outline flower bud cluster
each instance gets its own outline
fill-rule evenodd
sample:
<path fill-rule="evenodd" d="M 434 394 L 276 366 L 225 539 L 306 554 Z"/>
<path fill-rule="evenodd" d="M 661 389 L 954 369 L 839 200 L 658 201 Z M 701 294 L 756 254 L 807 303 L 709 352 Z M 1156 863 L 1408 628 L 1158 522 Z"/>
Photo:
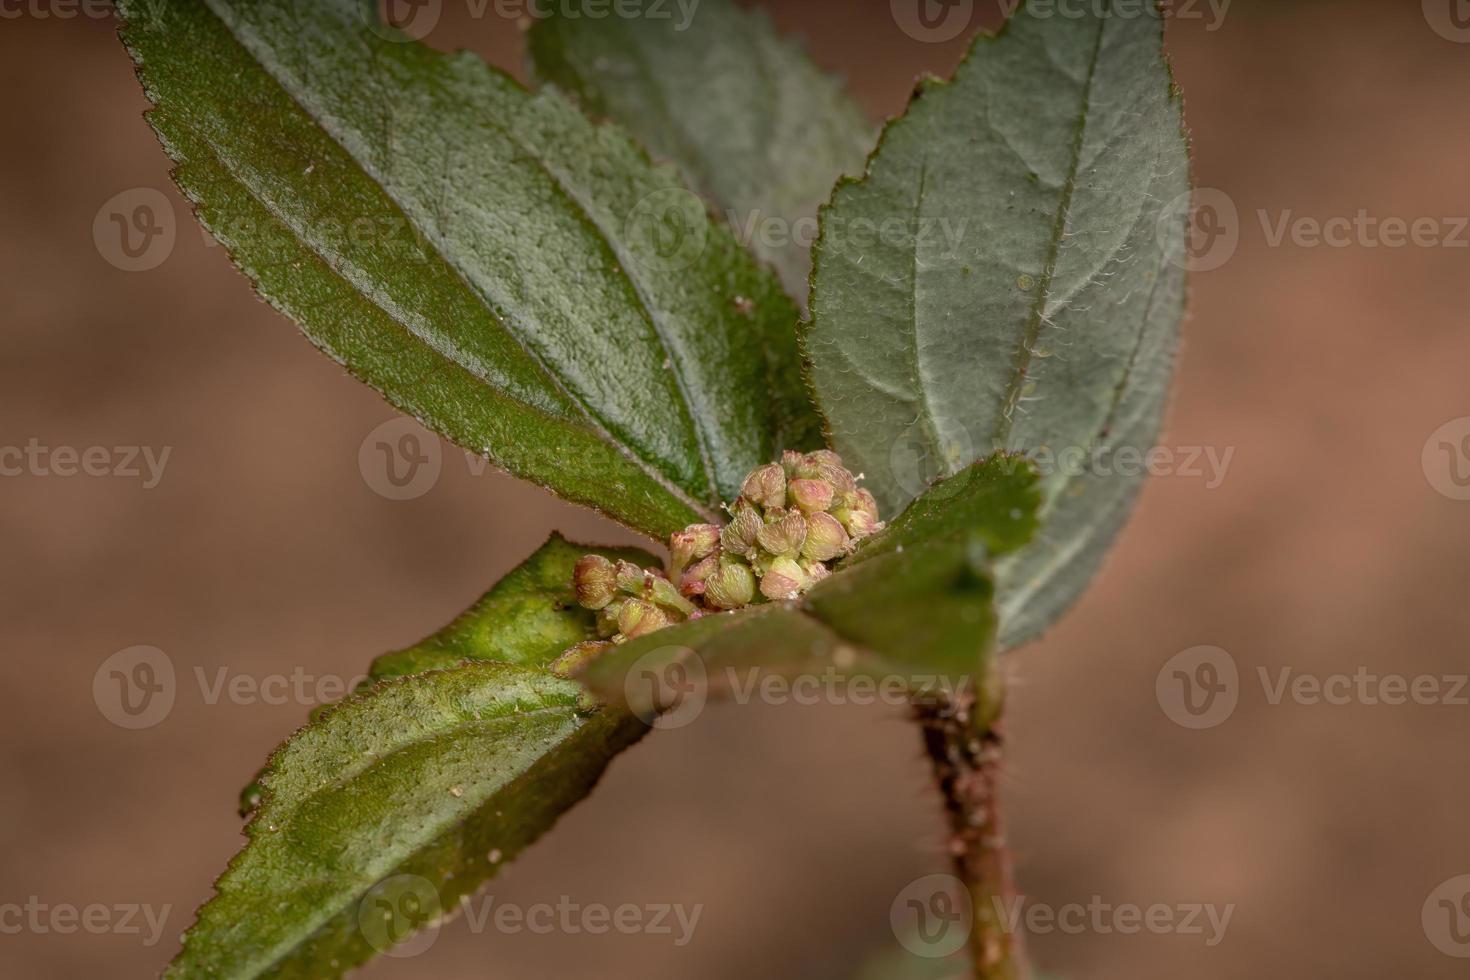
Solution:
<path fill-rule="evenodd" d="M 785 452 L 780 462 L 760 467 L 747 476 L 737 500 L 727 507 L 731 519 L 723 527 L 696 523 L 670 536 L 671 563 L 667 574 L 589 554 L 578 562 L 573 579 L 580 605 L 598 612 L 599 635 L 616 643 L 716 611 L 733 610 L 758 602 L 794 599 L 828 574 L 830 564 L 848 554 L 859 541 L 883 528 L 873 494 L 861 488 L 836 453 L 823 450 L 810 453 Z"/>

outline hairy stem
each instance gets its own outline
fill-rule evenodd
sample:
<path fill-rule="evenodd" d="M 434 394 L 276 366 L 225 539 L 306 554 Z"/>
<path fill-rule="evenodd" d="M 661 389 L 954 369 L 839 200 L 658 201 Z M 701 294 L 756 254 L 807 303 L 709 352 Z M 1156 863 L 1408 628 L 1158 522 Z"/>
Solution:
<path fill-rule="evenodd" d="M 1015 896 L 1010 855 L 1004 837 L 999 791 L 1003 755 L 1001 714 L 1002 694 L 998 673 L 993 673 L 978 695 L 971 686 L 952 696 L 916 703 L 915 713 L 945 807 L 955 872 L 969 893 L 972 916 L 970 939 L 975 980 L 1026 980 L 1030 976 L 1020 935 L 1006 928 L 1005 911 Z"/>

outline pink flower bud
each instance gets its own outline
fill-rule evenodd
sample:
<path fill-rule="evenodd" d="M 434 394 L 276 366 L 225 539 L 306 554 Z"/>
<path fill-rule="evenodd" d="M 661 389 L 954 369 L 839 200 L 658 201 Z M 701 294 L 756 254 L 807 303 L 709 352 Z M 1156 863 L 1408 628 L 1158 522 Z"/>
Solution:
<path fill-rule="evenodd" d="M 713 554 L 702 559 L 685 570 L 680 580 L 680 590 L 683 595 L 691 597 L 704 595 L 707 580 L 719 568 L 719 557 Z"/>
<path fill-rule="evenodd" d="M 753 503 L 763 508 L 784 508 L 786 501 L 786 476 L 781 464 L 768 464 L 753 471 L 746 479 L 742 487 L 741 495 Z"/>
<path fill-rule="evenodd" d="M 757 533 L 757 540 L 761 548 L 772 555 L 794 557 L 799 554 L 807 533 L 807 522 L 798 511 L 790 511 L 780 516 L 771 523 L 764 524 Z"/>
<path fill-rule="evenodd" d="M 788 483 L 788 496 L 792 503 L 802 511 L 809 514 L 828 510 L 832 503 L 834 495 L 834 486 L 825 480 L 817 479 L 795 479 Z"/>
<path fill-rule="evenodd" d="M 830 514 L 819 513 L 811 515 L 808 519 L 807 533 L 801 549 L 801 555 L 805 558 L 820 562 L 832 560 L 844 554 L 849 546 L 849 535 L 837 518 Z"/>
<path fill-rule="evenodd" d="M 763 595 L 772 600 L 786 600 L 796 598 L 808 585 L 808 575 L 795 560 L 783 557 L 775 560 L 760 582 L 760 589 Z"/>
<path fill-rule="evenodd" d="M 678 578 L 687 566 L 712 554 L 719 545 L 720 535 L 720 528 L 711 524 L 696 524 L 674 533 L 670 539 L 671 566 L 670 571 L 671 578 Z"/>
<path fill-rule="evenodd" d="M 764 523 L 758 513 L 750 504 L 738 505 L 732 521 L 721 530 L 721 544 L 724 550 L 736 555 L 746 555 L 755 547 L 757 536 Z"/>

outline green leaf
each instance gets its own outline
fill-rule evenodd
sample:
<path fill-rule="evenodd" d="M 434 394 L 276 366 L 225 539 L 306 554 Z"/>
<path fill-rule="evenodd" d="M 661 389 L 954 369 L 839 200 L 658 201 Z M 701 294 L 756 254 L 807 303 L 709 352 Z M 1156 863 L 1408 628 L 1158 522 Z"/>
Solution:
<path fill-rule="evenodd" d="M 1089 8 L 1075 17 L 1033 15 L 1023 5 L 998 37 L 981 36 L 951 82 L 924 81 L 905 115 L 889 124 L 862 180 L 843 182 L 825 210 L 813 279 L 812 321 L 803 335 L 812 384 L 836 449 L 866 480 L 886 512 L 903 506 L 931 482 L 997 450 L 1031 452 L 1043 468 L 1042 532 L 1032 545 L 998 565 L 1003 648 L 1033 637 L 1066 608 L 1086 585 L 1131 507 L 1142 478 L 1111 464 L 1111 453 L 1152 447 L 1161 422 L 1184 301 L 1183 224 L 1178 204 L 1190 187 L 1180 105 L 1161 51 L 1162 28 L 1153 6 L 1110 0 L 1103 15 Z M 896 220 L 907 232 L 862 240 L 849 232 L 856 227 L 892 228 Z M 1057 456 L 1096 453 L 1103 467 L 1056 465 Z"/>
<path fill-rule="evenodd" d="M 586 554 L 597 554 L 614 561 L 625 560 L 643 567 L 660 567 L 659 559 L 638 549 L 613 549 L 575 544 L 556 535 L 446 627 L 409 648 L 382 655 L 373 662 L 369 676 L 379 680 L 453 666 L 468 660 L 493 660 L 546 668 L 562 653 L 575 644 L 595 638 L 595 613 L 578 605 L 572 580 L 575 563 Z"/>
<path fill-rule="evenodd" d="M 753 671 L 788 676 L 824 674 L 881 681 L 900 678 L 914 692 L 959 686 L 981 671 L 993 644 L 996 626 L 991 561 L 1024 545 L 1036 529 L 1037 475 L 1023 459 L 994 456 L 938 484 L 903 515 L 796 602 L 759 604 L 736 612 L 710 615 L 621 644 L 593 660 L 581 678 L 600 696 L 650 720 L 667 706 L 669 670 L 696 671 L 702 695 L 727 695 Z"/>
<path fill-rule="evenodd" d="M 488 661 L 392 680 L 332 708 L 275 752 L 263 778 L 265 798 L 246 830 L 248 842 L 216 884 L 216 895 L 202 908 L 168 977 L 335 977 L 403 940 L 417 929 L 456 911 L 459 903 L 588 793 L 612 757 L 646 732 L 645 725 L 623 711 L 590 707 L 580 686 L 532 668 Z"/>
<path fill-rule="evenodd" d="M 379 656 L 371 665 L 367 679 L 357 693 L 365 693 L 375 682 L 462 665 L 468 661 L 496 661 L 546 669 L 571 646 L 597 637 L 594 613 L 577 605 L 572 579 L 575 562 L 586 554 L 598 554 L 613 561 L 626 560 L 645 568 L 660 566 L 658 558 L 638 549 L 608 548 L 575 544 L 554 533 L 548 542 L 498 582 L 474 604 L 445 627 L 412 646 Z M 240 792 L 240 816 L 247 816 L 258 807 L 263 795 L 263 770 Z M 315 721 L 336 707 L 328 703 L 311 712 Z"/>
<path fill-rule="evenodd" d="M 772 274 L 758 267 L 725 228 L 710 222 L 701 201 L 618 130 L 593 124 L 554 90 L 533 95 L 468 53 L 443 55 L 378 24 L 375 3 L 352 0 L 215 0 L 157 4 L 124 2 L 124 38 L 154 108 L 148 118 L 178 166 L 174 176 L 208 227 L 266 299 L 298 323 L 311 341 L 426 425 L 512 472 L 659 537 L 713 513 L 721 500 L 733 497 L 744 474 L 787 446 L 782 427 L 811 412 L 803 391 L 781 373 L 795 356 L 795 309 Z"/>
<path fill-rule="evenodd" d="M 764 12 L 742 9 L 727 0 L 702 0 L 687 17 L 665 0 L 639 0 L 639 15 L 597 19 L 586 16 L 585 0 L 569 0 L 532 27 L 527 45 L 535 74 L 574 94 L 589 111 L 623 125 L 657 156 L 676 162 L 691 185 L 724 210 L 758 256 L 776 265 L 790 294 L 805 303 L 817 207 L 828 199 L 835 181 L 843 174 L 859 174 L 873 142 L 873 129 L 837 79 L 819 69 L 796 42 L 778 35 Z"/>

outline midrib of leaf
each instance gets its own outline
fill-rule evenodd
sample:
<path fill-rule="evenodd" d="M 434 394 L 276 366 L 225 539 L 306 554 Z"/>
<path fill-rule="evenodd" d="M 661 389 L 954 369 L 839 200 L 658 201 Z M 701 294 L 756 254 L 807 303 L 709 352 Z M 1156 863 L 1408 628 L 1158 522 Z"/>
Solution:
<path fill-rule="evenodd" d="M 920 260 L 920 244 L 928 170 L 928 155 L 926 150 L 920 161 L 913 220 L 914 244 L 911 255 L 910 324 L 914 339 L 911 349 L 913 367 L 918 391 L 918 407 L 927 437 L 932 444 L 936 454 L 943 454 L 943 442 L 928 393 L 930 387 L 923 367 L 924 359 L 918 312 L 921 277 Z"/>
<path fill-rule="evenodd" d="M 381 290 L 367 286 L 368 275 L 351 276 L 352 263 L 322 243 L 313 241 L 288 209 L 280 208 L 268 195 L 264 194 L 248 172 L 236 167 L 207 132 L 201 138 L 221 168 L 233 175 L 250 195 L 303 245 L 304 249 L 359 296 L 384 312 L 389 322 L 409 336 L 419 340 L 450 370 L 459 371 L 496 388 L 509 389 L 504 379 L 493 376 L 472 355 L 435 327 L 434 321 L 398 306 Z M 713 510 L 690 497 L 686 491 L 612 434 L 592 412 L 547 366 L 541 357 L 525 343 L 518 331 L 508 329 L 513 317 L 494 316 L 497 321 L 507 326 L 506 332 L 550 386 L 578 411 L 593 432 L 601 439 L 692 512 L 712 521 L 715 517 Z M 466 280 L 461 271 L 436 248 L 429 253 L 476 296 L 480 294 Z M 506 394 L 526 410 L 555 419 L 555 414 L 521 396 Z M 393 200 L 404 223 L 417 228 L 399 202 L 384 190 L 385 196 Z M 306 112 L 283 85 L 281 90 Z M 363 167 L 364 174 L 377 179 Z"/>
<path fill-rule="evenodd" d="M 1073 140 L 1067 173 L 1062 186 L 1062 195 L 1055 218 L 1048 254 L 1035 300 L 1031 305 L 1025 327 L 1014 356 L 1014 364 L 993 435 L 993 444 L 998 447 L 1006 445 L 1032 360 L 1034 349 L 1048 320 L 1046 311 L 1059 262 L 1062 244 L 1066 234 L 1084 146 L 1093 85 L 1101 51 L 1107 20 L 1098 20 L 1097 34 L 1087 68 Z"/>
<path fill-rule="evenodd" d="M 507 704 L 503 712 L 478 718 L 466 718 L 440 731 L 428 734 L 418 732 L 408 733 L 390 748 L 359 759 L 358 764 L 346 766 L 328 781 L 317 784 L 316 788 L 305 794 L 288 809 L 270 814 L 272 819 L 286 820 L 314 797 L 341 789 L 370 769 L 383 764 L 430 741 L 457 737 L 462 734 L 489 731 L 510 721 L 519 722 L 523 720 L 528 722 L 565 715 L 573 711 L 574 706 L 568 703 L 528 707 L 517 704 Z"/>
<path fill-rule="evenodd" d="M 1110 405 L 1099 435 L 1100 441 L 1107 442 L 1128 431 L 1141 419 L 1147 407 L 1146 403 L 1131 417 L 1120 417 L 1119 413 L 1129 389 L 1139 357 L 1150 337 L 1147 324 L 1151 323 L 1160 285 L 1166 276 L 1158 276 L 1151 287 L 1145 315 L 1122 376 L 1115 387 Z M 1019 615 L 1035 593 L 1038 583 L 1046 582 L 1052 574 L 1080 557 L 1090 543 L 1085 537 L 1071 537 L 1064 547 L 1051 553 L 1045 562 L 1035 570 L 1030 580 L 1000 594 L 997 598 L 998 609 L 1003 622 Z M 1078 475 L 1066 474 L 1057 490 L 1044 499 L 1037 515 L 1043 522 L 1038 537 L 1046 537 L 1046 519 L 1058 506 L 1069 486 L 1078 481 Z"/>
<path fill-rule="evenodd" d="M 563 395 L 580 413 L 597 436 L 621 454 L 678 500 L 707 521 L 717 520 L 713 507 L 719 500 L 706 427 L 714 421 L 701 418 L 692 405 L 683 371 L 675 371 L 677 386 L 700 451 L 701 469 L 711 495 L 707 504 L 696 501 L 649 460 L 616 437 L 580 395 L 563 382 L 525 340 L 525 328 L 511 312 L 511 303 L 500 303 L 473 282 L 461 265 L 446 253 L 441 229 L 428 229 L 417 223 L 378 169 L 369 164 L 333 122 L 304 101 L 301 94 L 308 86 L 298 83 L 294 88 L 289 82 L 295 80 L 287 68 L 241 36 L 227 18 L 220 14 L 214 0 L 207 0 L 211 12 L 299 110 L 326 133 L 395 206 L 404 222 L 436 246 L 432 252 L 472 294 L 479 297 L 490 313 L 554 389 Z M 564 175 L 556 172 L 514 132 L 490 118 L 480 121 L 511 140 L 540 172 L 546 175 L 556 192 L 574 206 L 580 221 L 595 232 L 602 247 L 610 254 L 638 299 L 639 312 L 652 327 L 667 360 L 674 361 L 666 333 L 666 326 L 654 313 L 645 290 L 631 270 L 628 260 L 590 213 L 585 203 L 566 186 Z M 282 213 L 241 178 L 253 195 L 280 220 L 286 221 Z M 294 224 L 286 223 L 309 250 L 316 251 Z M 215 157 L 232 173 L 241 176 L 218 152 Z M 385 134 L 385 158 L 391 153 Z M 437 354 L 443 352 L 431 343 Z"/>
<path fill-rule="evenodd" d="M 697 412 L 690 396 L 687 375 L 670 345 L 667 320 L 658 314 L 639 277 L 634 274 L 629 256 L 618 245 L 615 238 L 598 222 L 585 202 L 567 184 L 565 175 L 554 170 L 511 130 L 492 121 L 492 126 L 525 151 L 538 170 L 547 175 L 556 191 L 574 206 L 581 221 L 595 232 L 629 282 L 639 301 L 639 311 L 652 329 L 667 362 L 680 369 L 674 371 L 675 380 L 693 429 L 699 451 L 711 505 L 719 504 L 720 494 L 715 478 L 713 459 L 708 428 L 717 423 Z M 708 520 L 717 520 L 711 507 L 696 504 L 680 491 L 682 499 Z M 591 421 L 593 417 L 587 405 L 568 392 Z M 531 356 L 535 357 L 517 332 L 516 339 Z"/>

